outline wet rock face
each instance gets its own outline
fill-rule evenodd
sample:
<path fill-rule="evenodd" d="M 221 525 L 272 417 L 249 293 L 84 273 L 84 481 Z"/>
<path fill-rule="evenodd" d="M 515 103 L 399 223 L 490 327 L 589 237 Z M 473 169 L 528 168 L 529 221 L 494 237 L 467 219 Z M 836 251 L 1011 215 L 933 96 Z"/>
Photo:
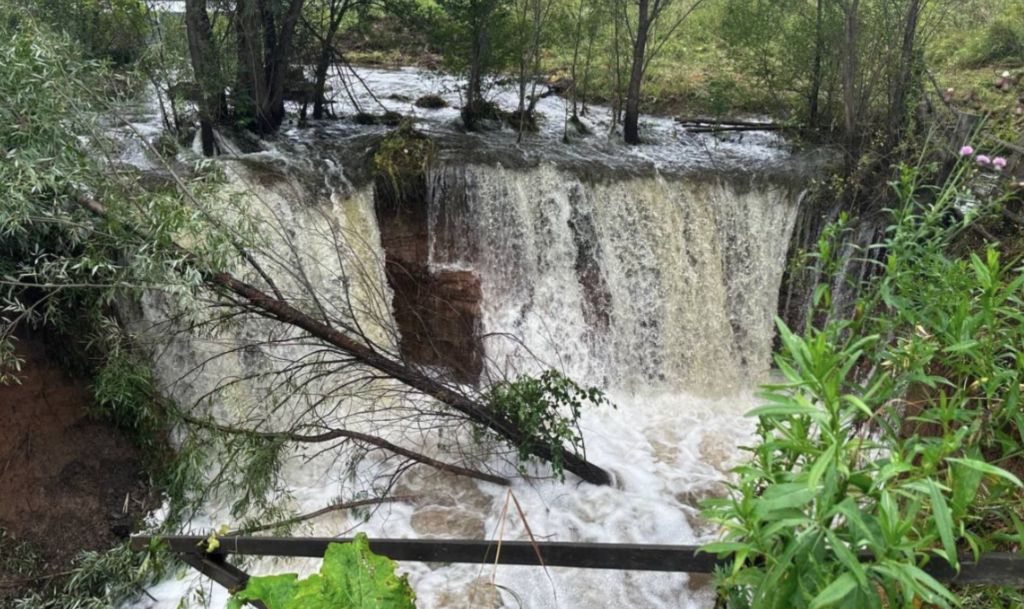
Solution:
<path fill-rule="evenodd" d="M 482 290 L 479 277 L 469 270 L 433 270 L 429 267 L 431 238 L 428 215 L 428 192 L 425 176 L 407 176 L 404 183 L 397 185 L 387 177 L 378 178 L 375 187 L 375 206 L 385 257 L 385 270 L 389 284 L 394 294 L 393 302 L 394 316 L 401 335 L 400 347 L 403 355 L 413 363 L 445 369 L 459 382 L 476 383 L 484 366 L 480 339 Z"/>

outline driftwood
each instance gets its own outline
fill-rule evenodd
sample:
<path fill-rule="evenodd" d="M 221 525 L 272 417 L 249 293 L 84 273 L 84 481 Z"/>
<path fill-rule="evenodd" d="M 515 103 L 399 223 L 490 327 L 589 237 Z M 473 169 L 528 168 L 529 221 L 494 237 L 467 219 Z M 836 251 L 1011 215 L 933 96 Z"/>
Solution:
<path fill-rule="evenodd" d="M 698 117 L 693 118 L 676 117 L 676 122 L 692 133 L 733 132 L 756 131 L 763 131 L 782 130 L 784 126 L 777 123 L 767 122 L 705 118 Z"/>
<path fill-rule="evenodd" d="M 690 133 L 709 133 L 732 132 L 745 132 L 768 131 L 776 131 L 784 128 L 778 125 L 766 125 L 768 126 L 756 127 L 734 126 L 692 127 L 694 128 L 687 127 L 686 130 Z"/>
<path fill-rule="evenodd" d="M 1020 226 L 1024 227 L 1024 216 L 1021 215 L 1003 207 L 1002 211 L 1002 215 L 1007 219 L 1015 223 Z"/>

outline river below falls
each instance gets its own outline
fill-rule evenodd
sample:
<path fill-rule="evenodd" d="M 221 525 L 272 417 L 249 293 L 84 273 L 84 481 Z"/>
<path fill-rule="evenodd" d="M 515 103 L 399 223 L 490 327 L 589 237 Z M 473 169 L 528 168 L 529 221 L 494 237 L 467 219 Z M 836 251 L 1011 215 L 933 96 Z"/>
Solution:
<path fill-rule="evenodd" d="M 729 469 L 738 463 L 755 427 L 743 414 L 758 403 L 754 389 L 768 374 L 778 294 L 803 182 L 823 157 L 797 152 L 778 135 L 757 132 L 731 138 L 688 134 L 670 119 L 646 118 L 641 125 L 649 144 L 630 148 L 607 136 L 610 110 L 594 106 L 588 119 L 592 135 L 574 134 L 569 145 L 561 143 L 566 101 L 550 96 L 539 102 L 542 130 L 518 143 L 512 130 L 481 134 L 461 134 L 454 109 L 422 110 L 409 101 L 431 92 L 459 105 L 455 80 L 419 70 L 359 69 L 378 102 L 352 81 L 353 98 L 368 112 L 379 104 L 416 116 L 417 126 L 438 137 L 442 166 L 458 168 L 465 210 L 445 229 L 465 237 L 470 246 L 431 253 L 431 266 L 472 270 L 482 280 L 482 332 L 515 340 L 486 342 L 489 366 L 516 364 L 499 375 L 559 367 L 581 382 L 603 387 L 614 405 L 585 410 L 581 423 L 588 459 L 612 472 L 613 486 L 591 486 L 571 476 L 562 484 L 536 468 L 537 477 L 516 477 L 511 488 L 538 540 L 652 544 L 698 544 L 716 538 L 716 529 L 699 516 L 699 500 L 724 494 Z M 553 608 L 700 608 L 714 605 L 707 575 L 499 566 L 492 576 L 493 566 L 403 563 L 399 570 L 408 573 L 421 609 L 496 607 Z M 526 540 L 526 528 L 513 507 L 501 523 L 506 488 L 416 468 L 404 475 L 392 494 L 409 498 L 366 513 L 334 513 L 311 522 L 296 534 L 401 538 L 474 538 Z M 342 119 L 302 128 L 291 125 L 258 152 L 234 156 L 286 168 L 287 175 L 319 192 L 319 204 L 371 244 L 364 261 L 382 261 L 371 190 L 358 176 L 360 163 L 386 128 L 359 126 Z M 329 454 L 293 453 L 284 466 L 289 510 L 307 514 L 356 491 Z M 183 404 L 247 363 L 239 361 L 207 367 L 185 382 L 179 373 L 202 360 L 202 344 L 175 343 L 154 363 L 165 390 Z M 169 609 L 200 604 L 223 607 L 228 592 L 190 571 L 155 585 L 132 607 Z M 112 130 L 123 142 L 118 162 L 150 170 L 158 165 L 133 138 L 154 136 L 161 128 L 153 101 L 130 108 L 130 125 Z M 259 200 L 300 219 L 297 238 L 316 260 L 320 243 L 302 240 L 305 202 L 262 191 Z M 227 498 L 214 499 L 185 528 L 196 533 L 231 524 Z M 320 561 L 260 559 L 244 563 L 252 574 L 317 571 Z M 604 294 L 600 325 L 588 309 L 587 291 L 596 280 Z M 143 306 L 147 323 L 173 315 L 155 300 Z M 580 278 L 579 259 L 585 249 L 597 280 Z M 515 107 L 511 86 L 491 90 L 504 107 Z M 250 171 L 238 160 L 225 162 L 229 174 Z M 495 459 L 492 468 L 514 476 L 508 465 Z M 430 205 L 445 207 L 439 194 Z"/>

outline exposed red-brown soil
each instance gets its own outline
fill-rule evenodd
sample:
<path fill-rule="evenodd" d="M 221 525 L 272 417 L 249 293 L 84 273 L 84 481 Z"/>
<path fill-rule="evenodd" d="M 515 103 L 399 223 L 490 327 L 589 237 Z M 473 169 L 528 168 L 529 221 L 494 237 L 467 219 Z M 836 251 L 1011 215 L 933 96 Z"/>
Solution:
<path fill-rule="evenodd" d="M 483 368 L 483 352 L 480 337 L 482 290 L 479 276 L 469 270 L 432 270 L 429 265 L 431 238 L 429 228 L 426 176 L 408 176 L 404 189 L 397 193 L 386 180 L 378 179 L 375 195 L 375 206 L 385 257 L 385 272 L 394 296 L 393 301 L 394 317 L 401 334 L 400 348 L 403 356 L 414 363 L 446 369 L 460 382 L 476 383 Z M 441 243 L 451 243 L 450 239 L 444 234 L 437 237 Z"/>
<path fill-rule="evenodd" d="M 140 471 L 139 452 L 125 435 L 110 425 L 88 419 L 86 411 L 91 399 L 88 379 L 69 375 L 48 351 L 44 339 L 29 337 L 19 343 L 18 352 L 24 359 L 19 385 L 0 386 L 0 527 L 8 532 L 7 544 L 28 542 L 43 561 L 39 571 L 50 574 L 68 570 L 79 551 L 108 549 L 131 533 L 132 523 L 145 511 L 149 489 Z M 18 594 L 20 578 L 4 571 L 0 560 L 0 598 Z"/>

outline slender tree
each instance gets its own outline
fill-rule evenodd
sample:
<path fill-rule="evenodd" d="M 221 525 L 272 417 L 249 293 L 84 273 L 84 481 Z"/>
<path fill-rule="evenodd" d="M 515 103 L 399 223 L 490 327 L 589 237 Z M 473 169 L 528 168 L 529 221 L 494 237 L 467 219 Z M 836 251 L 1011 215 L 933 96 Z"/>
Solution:
<path fill-rule="evenodd" d="M 316 10 L 314 16 L 304 16 L 302 22 L 305 28 L 314 38 L 318 47 L 315 59 L 313 91 L 313 119 L 323 119 L 326 100 L 326 83 L 329 70 L 335 59 L 336 50 L 335 46 L 342 22 L 352 9 L 369 3 L 369 0 L 321 0 L 313 4 Z"/>
<path fill-rule="evenodd" d="M 219 122 L 224 101 L 224 88 L 210 21 L 206 0 L 186 0 L 186 23 L 189 51 L 197 88 L 202 148 L 204 156 L 213 156 L 217 151 L 213 127 Z"/>
<path fill-rule="evenodd" d="M 274 133 L 280 126 L 285 118 L 284 97 L 295 30 L 300 18 L 305 0 L 289 0 L 282 6 L 270 0 L 236 0 L 235 5 L 235 24 L 238 52 L 235 98 L 235 110 L 239 117 L 249 119 L 251 128 L 260 133 Z"/>
<path fill-rule="evenodd" d="M 858 112 L 860 103 L 858 89 L 858 24 L 860 4 L 860 0 L 837 0 L 843 14 L 844 22 L 842 45 L 842 94 L 844 114 L 844 128 L 847 141 L 851 146 L 856 140 L 858 135 Z"/>
<path fill-rule="evenodd" d="M 626 143 L 634 145 L 640 143 L 639 126 L 640 102 L 642 84 L 648 68 L 663 46 L 674 34 L 687 18 L 705 0 L 697 0 L 685 8 L 679 6 L 675 18 L 669 18 L 670 10 L 682 4 L 681 0 L 636 0 L 636 20 L 632 35 L 633 48 L 630 75 L 627 91 L 624 124 L 624 139 Z M 656 25 L 667 19 L 671 19 L 669 25 L 659 36 L 653 47 L 649 48 Z M 627 27 L 630 26 L 627 13 Z"/>

